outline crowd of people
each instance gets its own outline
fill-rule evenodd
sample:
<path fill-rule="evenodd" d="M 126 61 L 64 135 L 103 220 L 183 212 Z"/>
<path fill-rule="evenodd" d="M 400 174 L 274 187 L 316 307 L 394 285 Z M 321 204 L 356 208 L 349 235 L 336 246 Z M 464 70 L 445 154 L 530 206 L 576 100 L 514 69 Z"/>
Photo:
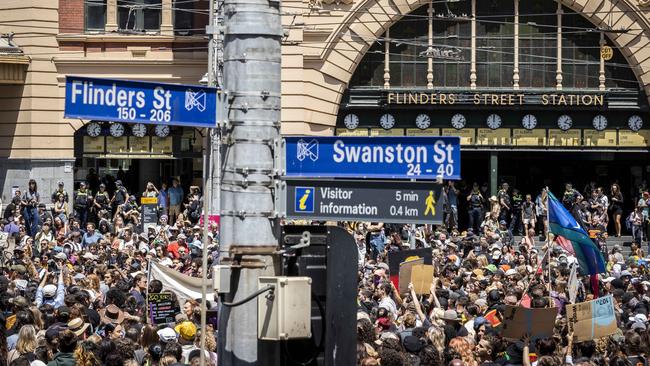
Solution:
<path fill-rule="evenodd" d="M 0 266 L 0 365 L 96 366 L 103 365 L 198 365 L 201 357 L 199 346 L 201 331 L 206 337 L 205 357 L 208 365 L 216 365 L 216 331 L 212 325 L 200 329 L 200 299 L 180 300 L 174 295 L 177 316 L 166 323 L 154 324 L 147 309 L 147 294 L 164 292 L 162 281 L 148 277 L 148 266 L 151 260 L 192 277 L 201 277 L 203 272 L 202 264 L 203 244 L 207 242 L 208 264 L 212 264 L 217 257 L 218 229 L 217 224 L 210 224 L 208 238 L 203 239 L 203 227 L 199 227 L 201 196 L 197 187 L 190 187 L 187 195 L 176 179 L 161 183 L 159 188 L 150 182 L 142 192 L 132 192 L 118 180 L 108 176 L 92 183 L 80 182 L 79 188 L 69 193 L 61 181 L 54 192 L 40 192 L 34 179 L 18 191 L 5 208 L 0 226 L 0 239 L 4 241 L 3 257 Z M 157 197 L 157 222 L 146 226 L 141 222 L 140 197 Z M 208 299 L 208 310 L 216 305 L 212 299 Z"/>
<path fill-rule="evenodd" d="M 650 273 L 646 256 L 641 246 L 647 236 L 649 194 L 644 188 L 631 206 L 625 206 L 620 187 L 614 183 L 608 192 L 592 183 L 581 193 L 568 184 L 564 193 L 557 198 L 600 248 L 606 263 L 606 272 L 595 276 L 595 284 L 579 265 L 571 244 L 548 234 L 547 191 L 524 195 L 504 182 L 496 195 L 490 196 L 477 183 L 468 189 L 458 189 L 453 182 L 447 182 L 441 193 L 444 209 L 444 225 L 438 227 L 377 223 L 348 225 L 349 231 L 354 234 L 359 253 L 358 322 L 358 365 L 426 365 L 474 366 L 479 365 L 560 365 L 603 366 L 648 365 L 650 356 L 649 312 L 650 308 Z M 566 305 L 613 295 L 618 330 L 616 334 L 578 343 L 569 328 Z M 553 337 L 524 336 L 520 339 L 506 339 L 501 335 L 506 305 L 534 308 L 556 308 L 557 314 Z M 412 284 L 396 286 L 389 259 L 393 253 L 423 248 L 431 249 L 434 275 L 428 291 L 416 293 Z M 625 223 L 630 224 L 634 235 L 629 254 L 619 245 L 607 245 L 608 226 L 615 236 L 621 236 Z M 469 227 L 458 231 L 458 202 L 466 199 Z M 621 223 L 623 210 L 628 207 L 634 211 Z M 576 266 L 576 277 L 570 275 Z"/>

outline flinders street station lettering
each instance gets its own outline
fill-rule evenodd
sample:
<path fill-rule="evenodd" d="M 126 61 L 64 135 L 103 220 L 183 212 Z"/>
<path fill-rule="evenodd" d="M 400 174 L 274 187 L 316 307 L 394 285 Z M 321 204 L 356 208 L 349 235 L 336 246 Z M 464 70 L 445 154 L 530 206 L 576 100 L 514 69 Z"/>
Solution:
<path fill-rule="evenodd" d="M 432 92 L 387 92 L 386 97 L 387 104 L 406 105 L 465 105 L 488 106 L 518 106 L 527 105 L 562 106 L 602 107 L 605 103 L 605 94 L 575 94 L 553 93 L 536 94 L 526 93 L 468 93 L 464 92 L 460 93 Z"/>

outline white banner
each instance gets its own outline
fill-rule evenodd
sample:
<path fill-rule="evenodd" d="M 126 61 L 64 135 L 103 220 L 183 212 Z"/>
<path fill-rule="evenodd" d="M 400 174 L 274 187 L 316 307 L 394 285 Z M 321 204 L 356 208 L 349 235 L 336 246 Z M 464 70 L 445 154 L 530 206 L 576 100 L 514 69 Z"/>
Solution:
<path fill-rule="evenodd" d="M 186 300 L 191 299 L 200 301 L 202 297 L 201 278 L 190 277 L 170 268 L 163 266 L 156 262 L 150 260 L 150 271 L 149 275 L 151 280 L 155 279 L 161 281 L 164 289 L 175 293 L 179 301 L 179 305 L 182 307 Z M 206 300 L 214 304 L 214 289 L 213 291 L 211 280 L 208 278 Z"/>

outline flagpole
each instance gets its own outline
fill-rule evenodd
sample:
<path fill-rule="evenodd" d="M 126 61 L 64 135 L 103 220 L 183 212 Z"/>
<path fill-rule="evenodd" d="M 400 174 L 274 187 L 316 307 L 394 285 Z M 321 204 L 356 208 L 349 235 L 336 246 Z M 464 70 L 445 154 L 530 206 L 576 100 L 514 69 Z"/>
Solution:
<path fill-rule="evenodd" d="M 546 198 L 547 212 L 546 216 L 547 222 L 549 229 L 546 230 L 546 239 L 548 254 L 548 289 L 549 303 L 549 307 L 552 307 L 551 284 L 551 256 L 552 252 L 551 248 L 550 231 L 550 208 L 549 204 L 550 194 L 548 187 L 546 187 L 547 196 Z"/>
<path fill-rule="evenodd" d="M 149 288 L 151 280 L 151 275 L 150 260 L 151 259 L 147 260 L 147 282 L 145 302 L 145 310 L 146 324 L 150 324 L 150 316 L 149 311 L 150 313 L 148 296 L 149 294 Z"/>

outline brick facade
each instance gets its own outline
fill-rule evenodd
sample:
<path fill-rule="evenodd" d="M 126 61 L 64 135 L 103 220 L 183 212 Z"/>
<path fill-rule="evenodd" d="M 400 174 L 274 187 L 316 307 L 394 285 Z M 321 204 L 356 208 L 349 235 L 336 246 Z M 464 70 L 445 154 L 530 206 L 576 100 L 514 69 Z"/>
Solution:
<path fill-rule="evenodd" d="M 84 0 L 59 0 L 59 33 L 83 33 L 84 29 Z"/>

